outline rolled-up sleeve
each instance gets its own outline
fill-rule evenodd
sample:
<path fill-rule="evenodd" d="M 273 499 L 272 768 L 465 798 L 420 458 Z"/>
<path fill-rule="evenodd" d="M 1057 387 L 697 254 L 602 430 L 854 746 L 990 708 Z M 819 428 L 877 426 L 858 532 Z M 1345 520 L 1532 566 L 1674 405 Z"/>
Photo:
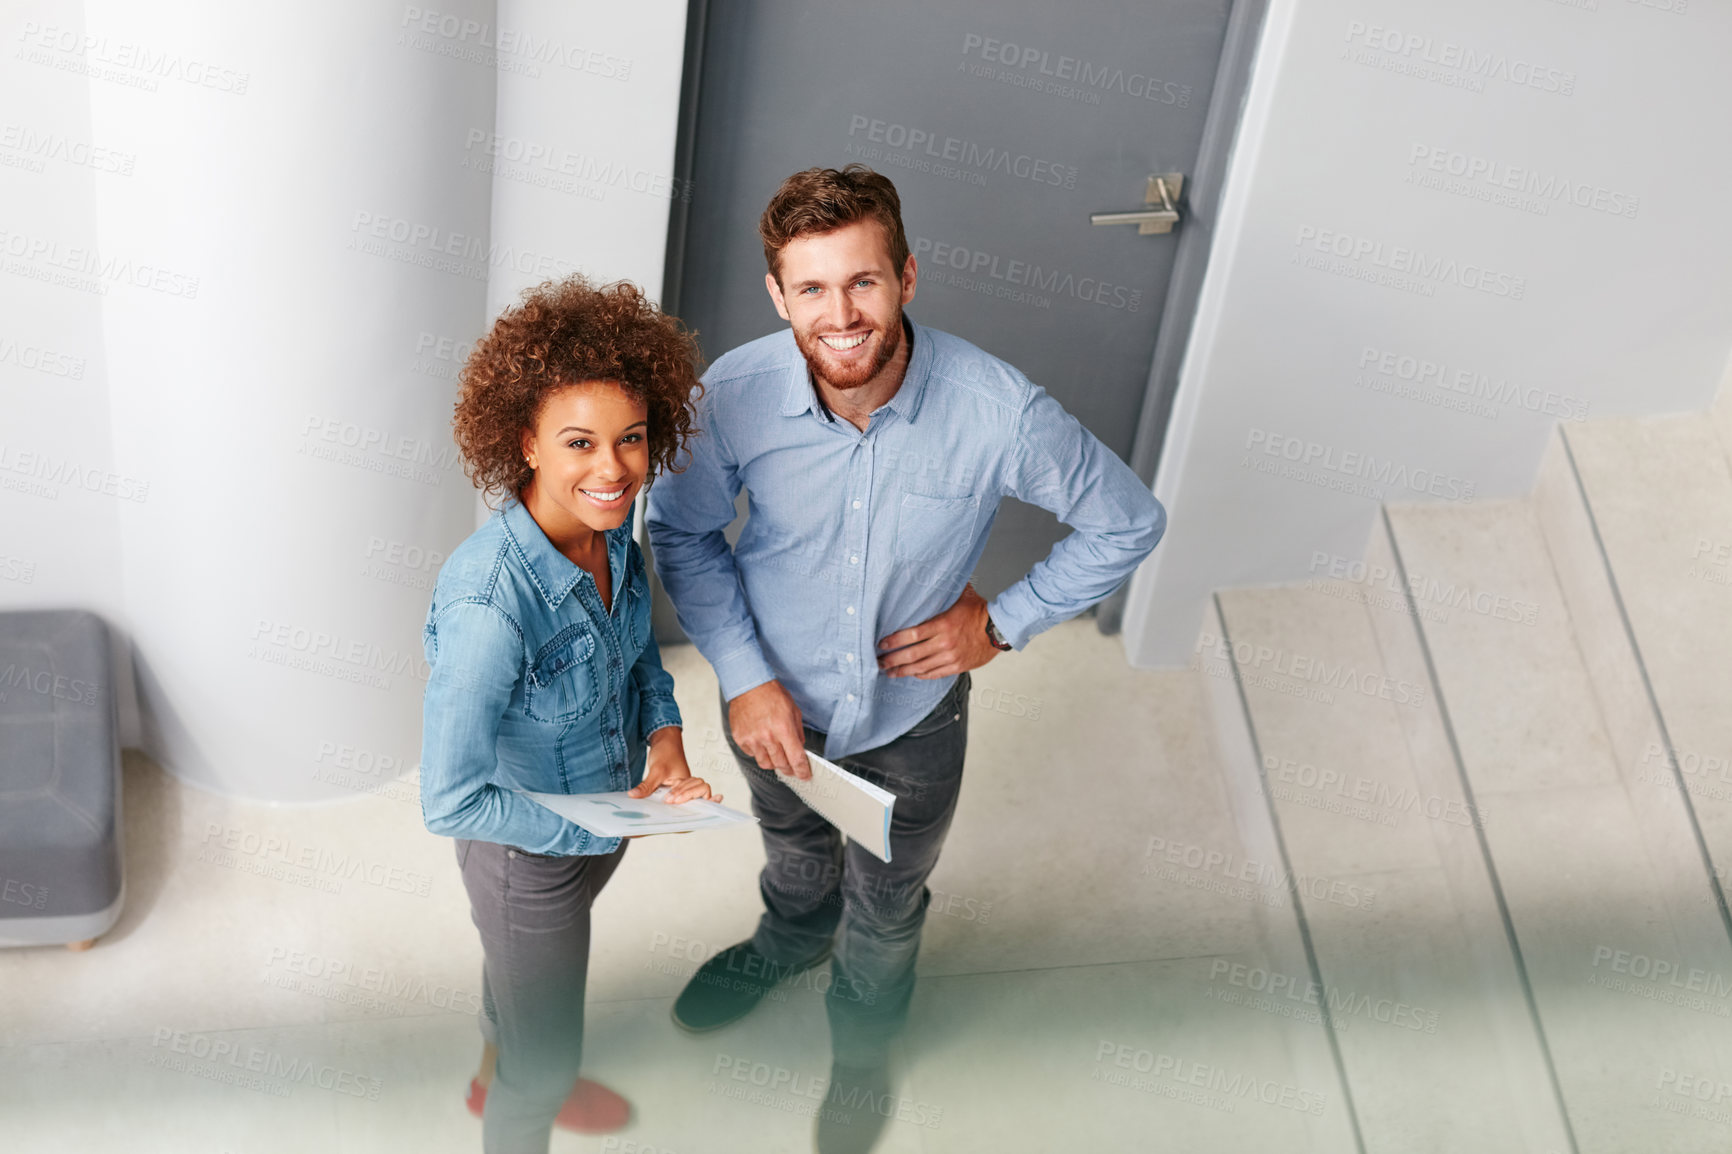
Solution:
<path fill-rule="evenodd" d="M 724 530 L 735 518 L 734 500 L 742 485 L 715 427 L 714 414 L 707 403 L 700 403 L 697 416 L 702 432 L 690 442 L 691 462 L 683 472 L 664 474 L 657 479 L 648 497 L 647 521 L 657 573 L 675 609 L 682 628 L 716 672 L 724 696 L 730 699 L 777 676 L 765 657 Z"/>
<path fill-rule="evenodd" d="M 618 838 L 600 838 L 517 793 L 496 785 L 498 731 L 524 665 L 524 646 L 518 629 L 502 611 L 481 600 L 459 600 L 442 607 L 428 624 L 427 655 L 431 670 L 424 699 L 423 745 L 420 770 L 421 800 L 425 828 L 438 835 L 508 844 L 535 853 L 561 855 L 610 853 L 619 846 Z"/>
<path fill-rule="evenodd" d="M 988 607 L 993 621 L 1014 648 L 1021 649 L 1035 635 L 1079 613 L 1104 598 L 1128 578 L 1162 538 L 1166 522 L 1165 509 L 1130 468 L 1042 389 L 1035 386 L 1018 422 L 1008 461 L 1007 488 L 1019 500 L 1045 508 L 1074 530 L 1020 580 L 1002 592 Z"/>

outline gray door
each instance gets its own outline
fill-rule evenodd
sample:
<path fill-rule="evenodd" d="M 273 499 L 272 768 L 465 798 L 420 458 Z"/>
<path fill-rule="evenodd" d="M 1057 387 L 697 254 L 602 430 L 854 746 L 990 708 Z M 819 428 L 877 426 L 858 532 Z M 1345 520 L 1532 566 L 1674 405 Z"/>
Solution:
<path fill-rule="evenodd" d="M 900 192 L 908 238 L 919 264 L 918 292 L 907 312 L 920 323 L 958 334 L 1022 369 L 1124 459 L 1131 460 L 1180 234 L 1140 236 L 1135 226 L 1090 226 L 1090 212 L 1140 209 L 1150 173 L 1195 173 L 1232 0 L 1075 0 L 1061 4 L 984 0 L 844 2 L 837 0 L 729 0 L 693 6 L 684 148 L 690 196 L 671 234 L 667 304 L 697 330 L 709 357 L 784 326 L 763 289 L 764 262 L 755 222 L 780 180 L 797 169 L 863 162 L 893 178 Z M 1050 513 L 1007 499 L 976 573 L 977 587 L 989 598 L 1026 572 L 1067 531 Z"/>

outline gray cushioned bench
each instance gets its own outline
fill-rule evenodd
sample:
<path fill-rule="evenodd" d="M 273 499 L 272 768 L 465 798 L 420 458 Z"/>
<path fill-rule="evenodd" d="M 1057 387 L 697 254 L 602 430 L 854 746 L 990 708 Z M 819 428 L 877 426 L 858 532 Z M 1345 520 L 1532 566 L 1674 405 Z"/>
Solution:
<path fill-rule="evenodd" d="M 0 612 L 0 946 L 68 944 L 81 949 L 112 927 L 120 914 L 124 898 L 120 832 L 120 764 L 110 642 L 106 625 L 92 613 L 74 610 Z"/>

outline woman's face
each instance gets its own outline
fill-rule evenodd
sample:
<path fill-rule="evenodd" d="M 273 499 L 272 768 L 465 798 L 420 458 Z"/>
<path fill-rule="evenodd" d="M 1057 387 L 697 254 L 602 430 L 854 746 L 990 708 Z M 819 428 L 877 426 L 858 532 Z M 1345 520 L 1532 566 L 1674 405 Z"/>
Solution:
<path fill-rule="evenodd" d="M 645 405 L 612 381 L 593 381 L 562 388 L 546 398 L 534 429 L 523 433 L 523 452 L 536 475 L 524 498 L 532 513 L 553 505 L 583 526 L 602 532 L 618 527 L 629 517 L 634 498 L 645 482 L 649 466 L 647 414 Z M 566 531 L 577 526 L 543 526 Z"/>

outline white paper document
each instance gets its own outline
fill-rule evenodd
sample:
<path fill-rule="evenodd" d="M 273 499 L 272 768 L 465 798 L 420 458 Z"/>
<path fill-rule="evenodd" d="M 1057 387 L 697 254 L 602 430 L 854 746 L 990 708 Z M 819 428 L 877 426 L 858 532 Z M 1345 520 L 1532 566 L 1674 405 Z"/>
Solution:
<path fill-rule="evenodd" d="M 808 751 L 807 755 L 812 777 L 808 782 L 780 773 L 778 778 L 798 795 L 808 806 L 827 820 L 846 836 L 886 863 L 891 861 L 890 828 L 895 798 L 893 794 Z"/>
<path fill-rule="evenodd" d="M 756 822 L 756 818 L 708 800 L 696 800 L 671 805 L 662 800 L 668 792 L 664 785 L 645 798 L 632 798 L 625 791 L 576 795 L 520 791 L 525 796 L 596 835 L 603 837 L 622 837 L 643 834 L 662 834 L 714 829 Z"/>

